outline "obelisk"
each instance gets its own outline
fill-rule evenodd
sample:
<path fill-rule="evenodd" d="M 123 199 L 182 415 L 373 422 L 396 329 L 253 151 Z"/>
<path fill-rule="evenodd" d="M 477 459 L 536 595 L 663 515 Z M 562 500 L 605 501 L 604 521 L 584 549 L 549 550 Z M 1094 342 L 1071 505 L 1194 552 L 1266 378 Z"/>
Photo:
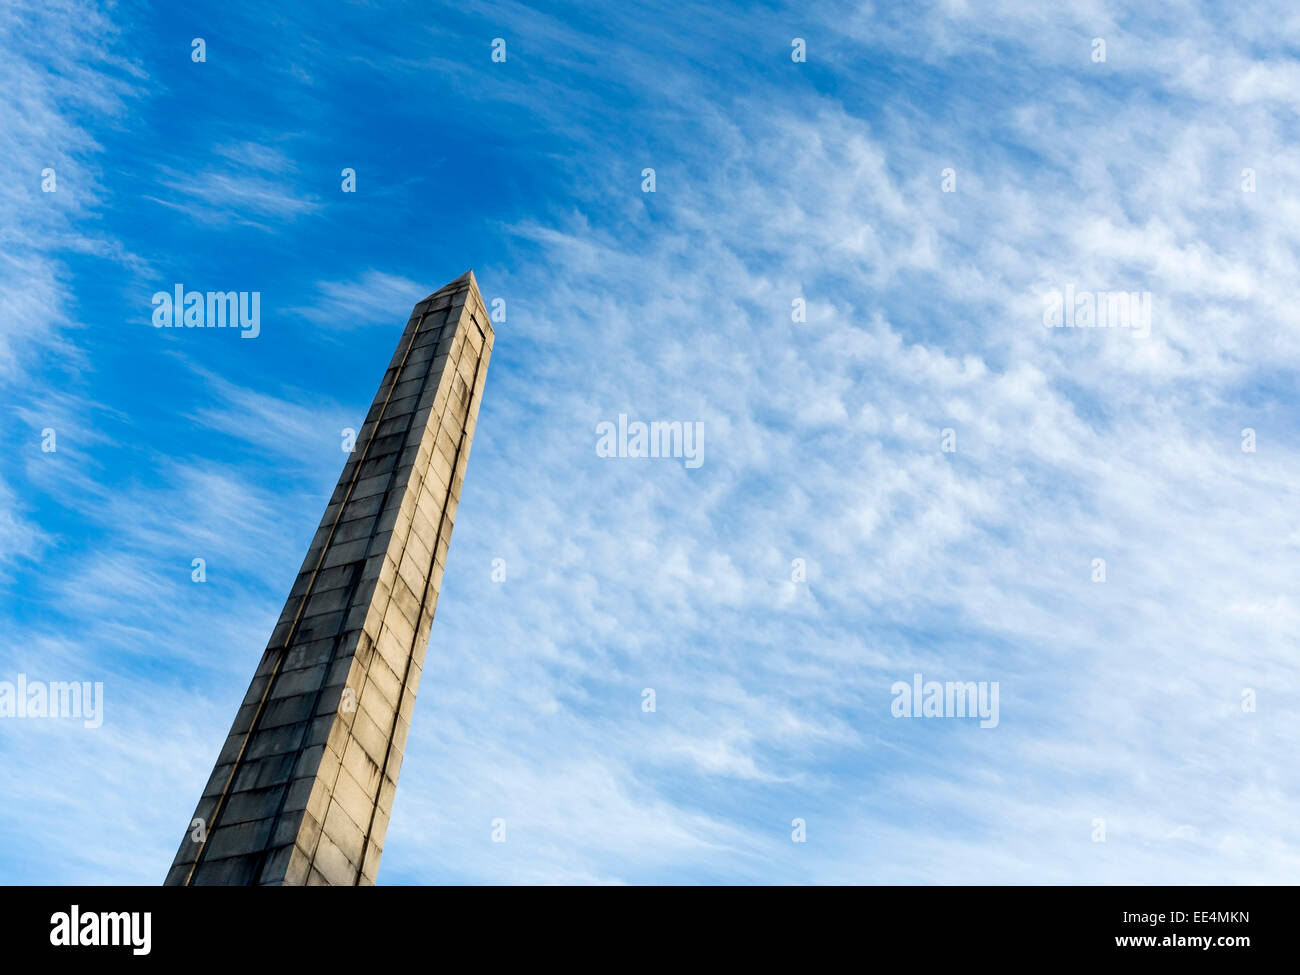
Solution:
<path fill-rule="evenodd" d="M 166 879 L 166 885 L 371 885 L 376 878 L 494 337 L 472 270 L 416 304 L 347 462 Z"/>

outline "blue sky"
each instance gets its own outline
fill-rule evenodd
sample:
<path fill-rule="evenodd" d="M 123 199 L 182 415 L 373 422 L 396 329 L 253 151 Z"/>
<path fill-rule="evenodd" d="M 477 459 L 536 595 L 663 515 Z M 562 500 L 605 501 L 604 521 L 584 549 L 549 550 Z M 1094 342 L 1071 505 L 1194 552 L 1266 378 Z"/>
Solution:
<path fill-rule="evenodd" d="M 1296 258 L 1300 253 L 1295 91 L 1300 90 L 1300 14 L 1291 6 L 985 3 L 527 8 L 510 4 L 99 5 L 70 0 L 0 10 L 0 407 L 0 679 L 103 681 L 104 724 L 0 718 L 0 881 L 160 884 L 342 465 L 341 430 L 359 425 L 412 304 L 472 266 L 487 301 L 506 299 L 379 882 L 1283 883 L 1297 877 L 1298 502 Z M 150 296 L 175 286 L 261 292 L 261 333 L 152 328 Z M 935 680 L 999 682 L 999 724 L 893 717 L 891 687 L 918 672 Z M 596 456 L 596 425 L 617 418 L 703 423 L 704 463 Z M 1151 293 L 1150 329 L 1044 329 L 1044 296 L 1065 289 Z"/>

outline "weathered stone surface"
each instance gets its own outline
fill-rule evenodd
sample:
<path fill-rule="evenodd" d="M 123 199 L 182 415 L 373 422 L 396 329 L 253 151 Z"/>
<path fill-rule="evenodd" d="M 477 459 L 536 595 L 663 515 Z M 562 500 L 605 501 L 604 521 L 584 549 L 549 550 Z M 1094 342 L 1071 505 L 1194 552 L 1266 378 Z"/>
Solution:
<path fill-rule="evenodd" d="M 494 336 L 472 271 L 417 304 L 374 400 L 205 789 L 190 826 L 165 881 L 166 885 L 366 885 L 374 882 L 427 643 Z"/>

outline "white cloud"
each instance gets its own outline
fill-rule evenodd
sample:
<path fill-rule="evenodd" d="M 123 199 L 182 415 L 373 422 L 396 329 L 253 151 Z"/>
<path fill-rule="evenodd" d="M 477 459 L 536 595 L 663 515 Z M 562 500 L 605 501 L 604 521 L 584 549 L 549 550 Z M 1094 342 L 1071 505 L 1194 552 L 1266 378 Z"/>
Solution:
<path fill-rule="evenodd" d="M 415 304 L 436 290 L 441 284 L 423 285 L 400 276 L 371 269 L 355 280 L 343 282 L 322 281 L 317 284 L 319 294 L 312 304 L 291 311 L 310 322 L 328 329 L 346 330 L 380 323 L 390 328 L 396 323 L 404 322 Z"/>

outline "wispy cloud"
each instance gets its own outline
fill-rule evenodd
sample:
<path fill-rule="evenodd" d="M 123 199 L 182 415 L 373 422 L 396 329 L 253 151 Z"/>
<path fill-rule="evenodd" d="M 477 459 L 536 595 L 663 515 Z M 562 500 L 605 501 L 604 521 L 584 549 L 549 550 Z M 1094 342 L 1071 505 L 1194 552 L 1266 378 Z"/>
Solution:
<path fill-rule="evenodd" d="M 205 221 L 236 224 L 269 230 L 317 211 L 322 204 L 315 195 L 301 192 L 295 185 L 297 168 L 291 156 L 278 147 L 249 142 L 234 142 L 215 145 L 212 155 L 223 160 L 222 164 L 193 171 L 169 166 L 160 167 L 159 186 L 173 192 L 169 195 L 150 195 L 148 199 Z"/>
<path fill-rule="evenodd" d="M 414 304 L 431 293 L 442 284 L 421 284 L 400 276 L 371 269 L 353 281 L 321 281 L 316 284 L 317 293 L 312 303 L 291 311 L 309 322 L 333 330 L 347 330 L 380 323 L 391 328 L 394 322 L 403 322 Z"/>

